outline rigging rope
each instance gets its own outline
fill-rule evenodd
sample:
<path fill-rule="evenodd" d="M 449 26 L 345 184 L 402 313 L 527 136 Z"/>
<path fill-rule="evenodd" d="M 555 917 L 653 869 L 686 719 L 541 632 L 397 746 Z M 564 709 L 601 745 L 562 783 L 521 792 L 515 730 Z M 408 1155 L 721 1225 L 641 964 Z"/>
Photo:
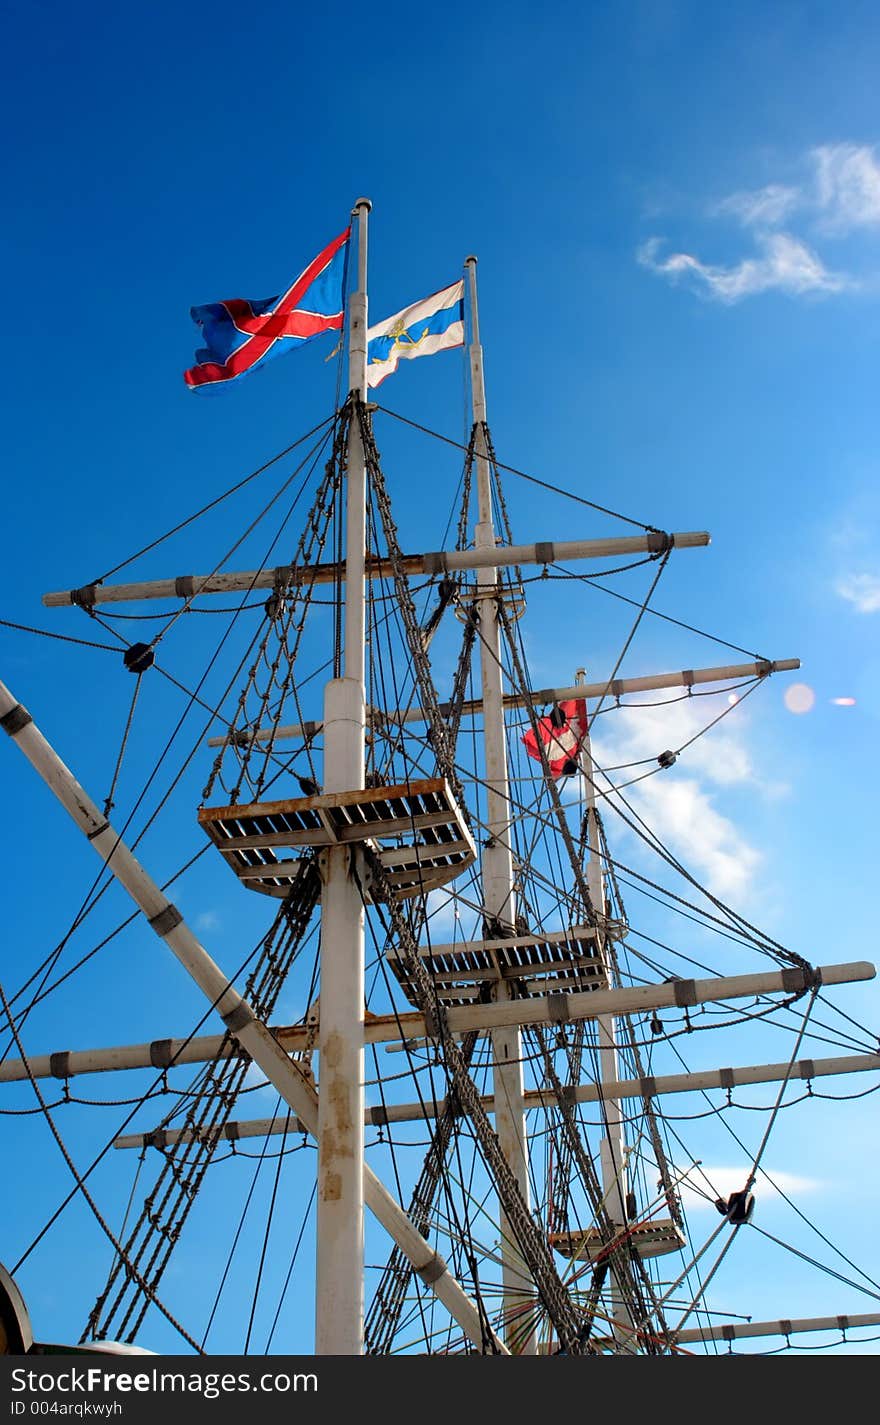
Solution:
<path fill-rule="evenodd" d="M 132 699 L 123 733 L 120 747 L 109 790 L 103 806 L 104 817 L 109 819 L 110 813 L 115 804 L 114 796 L 132 724 L 140 690 L 143 673 L 138 671 L 136 678 Z"/>
<path fill-rule="evenodd" d="M 160 1300 L 151 1284 L 139 1276 L 133 1263 L 129 1260 L 126 1250 L 117 1239 L 102 1215 L 76 1167 L 46 1104 L 37 1081 L 31 1071 L 10 1008 L 0 983 L 0 999 L 21 1057 L 26 1067 L 28 1077 L 49 1128 L 79 1191 L 92 1212 L 93 1216 L 117 1255 L 116 1260 L 122 1265 L 130 1279 L 136 1281 L 150 1303 L 154 1304 L 177 1331 L 198 1353 L 202 1354 L 198 1345 Z"/>
<path fill-rule="evenodd" d="M 231 804 L 238 800 L 243 781 L 247 778 L 255 800 L 260 796 L 273 752 L 276 733 L 292 683 L 294 667 L 315 585 L 312 581 L 300 583 L 297 571 L 316 561 L 324 548 L 342 481 L 347 420 L 344 414 L 336 426 L 332 451 L 301 534 L 284 583 L 279 583 L 266 603 L 266 624 L 234 713 L 203 792 L 204 801 L 210 797 L 216 780 L 221 774 L 226 755 L 231 747 L 239 762 L 238 774 L 231 788 L 226 788 Z M 257 739 L 275 688 L 278 692 L 275 717 L 270 721 L 268 739 Z M 250 777 L 249 760 L 259 752 L 263 755 L 262 767 L 256 778 Z M 251 693 L 257 698 L 257 711 L 247 717 L 246 711 Z M 277 649 L 271 661 L 267 654 L 268 642 L 274 636 Z M 261 689 L 257 686 L 262 662 L 268 672 Z M 283 657 L 286 666 L 279 681 L 278 672 Z M 288 642 L 293 628 L 293 643 Z"/>
<path fill-rule="evenodd" d="M 522 1196 L 515 1176 L 501 1149 L 496 1133 L 491 1126 L 479 1093 L 448 1024 L 447 1014 L 436 993 L 436 988 L 403 915 L 396 904 L 379 857 L 366 846 L 365 857 L 374 891 L 378 891 L 385 905 L 397 942 L 397 953 L 404 965 L 409 978 L 414 999 L 431 1028 L 429 1032 L 440 1041 L 448 1070 L 458 1098 L 471 1123 L 487 1165 L 494 1178 L 499 1198 L 513 1234 L 560 1340 L 571 1354 L 579 1354 L 592 1349 L 583 1336 L 583 1321 L 559 1277 L 543 1231 L 534 1220 Z"/>
<path fill-rule="evenodd" d="M 499 468 L 580 504 L 649 532 L 658 532 L 656 526 L 627 516 L 577 495 L 569 489 L 558 487 L 502 462 L 496 462 Z M 469 447 L 384 407 L 377 405 L 377 409 L 399 421 L 459 450 L 466 451 Z"/>
<path fill-rule="evenodd" d="M 221 503 L 315 435 L 337 419 L 334 412 L 288 446 L 200 509 L 104 573 L 92 583 L 98 585 L 102 584 L 110 577 L 142 555 L 150 551 Z"/>
<path fill-rule="evenodd" d="M 155 1285 L 160 1280 L 191 1209 L 223 1128 L 231 1115 L 250 1061 L 241 1051 L 226 1057 L 231 1036 L 226 1034 L 215 1058 L 202 1073 L 202 1086 L 187 1111 L 183 1134 L 164 1152 L 162 1167 L 126 1244 L 126 1252 L 138 1265 L 147 1259 L 142 1274 Z M 296 880 L 263 941 L 262 953 L 248 979 L 245 996 L 264 1023 L 269 1019 L 290 968 L 302 944 L 321 890 L 314 855 L 302 858 Z M 113 1267 L 92 1311 L 83 1338 L 112 1335 L 134 1340 L 150 1302 L 139 1302 L 137 1290 L 125 1279 L 109 1300 L 119 1277 L 119 1268 Z M 161 1142 L 161 1128 L 154 1137 Z"/>

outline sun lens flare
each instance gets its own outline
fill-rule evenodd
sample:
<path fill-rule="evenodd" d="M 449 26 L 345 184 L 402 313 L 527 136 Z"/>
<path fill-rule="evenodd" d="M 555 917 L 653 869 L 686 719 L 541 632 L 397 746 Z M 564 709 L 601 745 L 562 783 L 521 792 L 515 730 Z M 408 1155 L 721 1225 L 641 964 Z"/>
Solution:
<path fill-rule="evenodd" d="M 787 709 L 794 714 L 800 715 L 809 712 L 815 704 L 815 693 L 809 685 L 802 683 L 795 683 L 788 687 L 784 695 L 784 702 Z"/>

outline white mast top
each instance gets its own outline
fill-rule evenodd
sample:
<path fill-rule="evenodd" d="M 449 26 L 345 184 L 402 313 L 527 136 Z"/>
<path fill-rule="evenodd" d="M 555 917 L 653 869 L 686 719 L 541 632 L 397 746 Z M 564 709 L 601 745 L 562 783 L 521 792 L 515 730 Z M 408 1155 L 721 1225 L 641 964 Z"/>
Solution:
<path fill-rule="evenodd" d="M 357 391 L 363 401 L 367 397 L 367 268 L 368 246 L 368 216 L 372 206 L 370 199 L 362 197 L 357 200 L 352 211 L 352 216 L 357 222 L 357 288 L 350 298 L 349 345 L 348 359 L 349 391 Z"/>
<path fill-rule="evenodd" d="M 365 474 L 362 445 L 358 423 L 354 419 L 350 432 L 346 503 L 347 538 L 346 551 L 346 595 L 344 629 L 344 677 L 353 679 L 363 687 L 365 679 L 365 596 L 364 587 L 366 560 Z M 357 222 L 358 244 L 358 285 L 350 300 L 349 335 L 349 390 L 365 401 L 367 392 L 367 340 L 368 318 L 367 277 L 367 227 L 371 201 L 360 197 L 352 210 Z"/>
<path fill-rule="evenodd" d="M 480 341 L 476 275 L 477 257 L 472 255 L 465 259 L 464 265 L 467 273 L 471 319 L 471 342 L 469 346 L 469 356 L 472 402 L 472 418 L 474 425 L 483 425 L 487 420 L 487 412 L 483 363 L 483 353 Z M 482 438 L 478 443 L 481 454 L 478 458 L 478 478 L 477 485 L 479 521 L 481 525 L 491 525 L 491 493 L 487 467 L 483 468 L 484 456 Z M 491 545 L 494 549 L 494 532 L 490 527 Z M 477 530 L 477 546 L 482 543 Z"/>

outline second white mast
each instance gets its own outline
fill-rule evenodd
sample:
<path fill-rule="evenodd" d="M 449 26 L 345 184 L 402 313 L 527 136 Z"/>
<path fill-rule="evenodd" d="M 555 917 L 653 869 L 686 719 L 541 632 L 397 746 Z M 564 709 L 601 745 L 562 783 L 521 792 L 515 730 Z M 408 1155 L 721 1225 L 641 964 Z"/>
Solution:
<path fill-rule="evenodd" d="M 469 358 L 478 512 L 475 536 L 476 553 L 486 552 L 477 572 L 477 599 L 483 713 L 486 813 L 486 837 L 482 854 L 482 897 L 487 936 L 516 932 L 516 906 L 511 838 L 511 814 L 502 675 L 498 569 L 495 560 L 495 536 L 486 426 L 487 415 L 476 283 L 476 257 L 468 257 L 464 263 L 468 280 L 471 323 Z M 499 1142 L 527 1206 L 530 1201 L 522 1060 L 522 1036 L 518 1025 L 492 1032 L 495 1127 Z M 500 1220 L 505 1338 L 511 1349 L 522 1354 L 536 1353 L 536 1333 L 533 1326 L 535 1289 L 527 1275 L 504 1211 L 500 1212 Z M 510 986 L 501 979 L 492 987 L 495 1001 L 510 998 Z"/>

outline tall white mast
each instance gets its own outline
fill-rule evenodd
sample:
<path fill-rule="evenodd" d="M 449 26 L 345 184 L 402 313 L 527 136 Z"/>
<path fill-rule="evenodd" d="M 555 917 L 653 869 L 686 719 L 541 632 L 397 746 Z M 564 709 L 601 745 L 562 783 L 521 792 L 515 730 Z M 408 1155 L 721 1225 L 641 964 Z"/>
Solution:
<path fill-rule="evenodd" d="M 478 519 L 475 530 L 475 550 L 487 553 L 476 574 L 483 712 L 486 812 L 486 838 L 482 855 L 482 890 L 485 918 L 499 927 L 488 935 L 515 931 L 516 909 L 510 829 L 511 821 L 502 676 L 498 570 L 495 560 L 495 533 L 492 514 L 492 496 L 485 426 L 487 416 L 476 280 L 476 257 L 466 258 L 471 318 L 469 357 L 477 481 Z M 526 1140 L 521 1030 L 516 1025 L 492 1032 L 495 1129 L 504 1154 L 513 1171 L 526 1205 L 530 1199 Z M 534 1288 L 519 1256 L 508 1220 L 502 1210 L 500 1217 L 504 1316 L 507 1343 L 523 1355 L 536 1353 L 536 1331 L 523 1325 L 534 1309 Z M 511 998 L 510 986 L 500 978 L 492 987 L 495 1001 Z"/>
<path fill-rule="evenodd" d="M 361 847 L 335 846 L 321 853 L 322 896 L 320 992 L 316 1304 L 316 1354 L 362 1354 L 364 1307 L 363 1259 L 364 1057 L 364 954 L 363 863 Z M 324 707 L 324 792 L 363 789 L 366 711 L 365 660 L 366 472 L 360 425 L 355 412 L 349 428 L 346 503 L 346 579 L 343 676 L 326 683 Z M 357 289 L 349 301 L 349 391 L 365 402 L 367 390 L 367 224 L 371 203 L 362 197 L 352 212 L 357 221 Z"/>

